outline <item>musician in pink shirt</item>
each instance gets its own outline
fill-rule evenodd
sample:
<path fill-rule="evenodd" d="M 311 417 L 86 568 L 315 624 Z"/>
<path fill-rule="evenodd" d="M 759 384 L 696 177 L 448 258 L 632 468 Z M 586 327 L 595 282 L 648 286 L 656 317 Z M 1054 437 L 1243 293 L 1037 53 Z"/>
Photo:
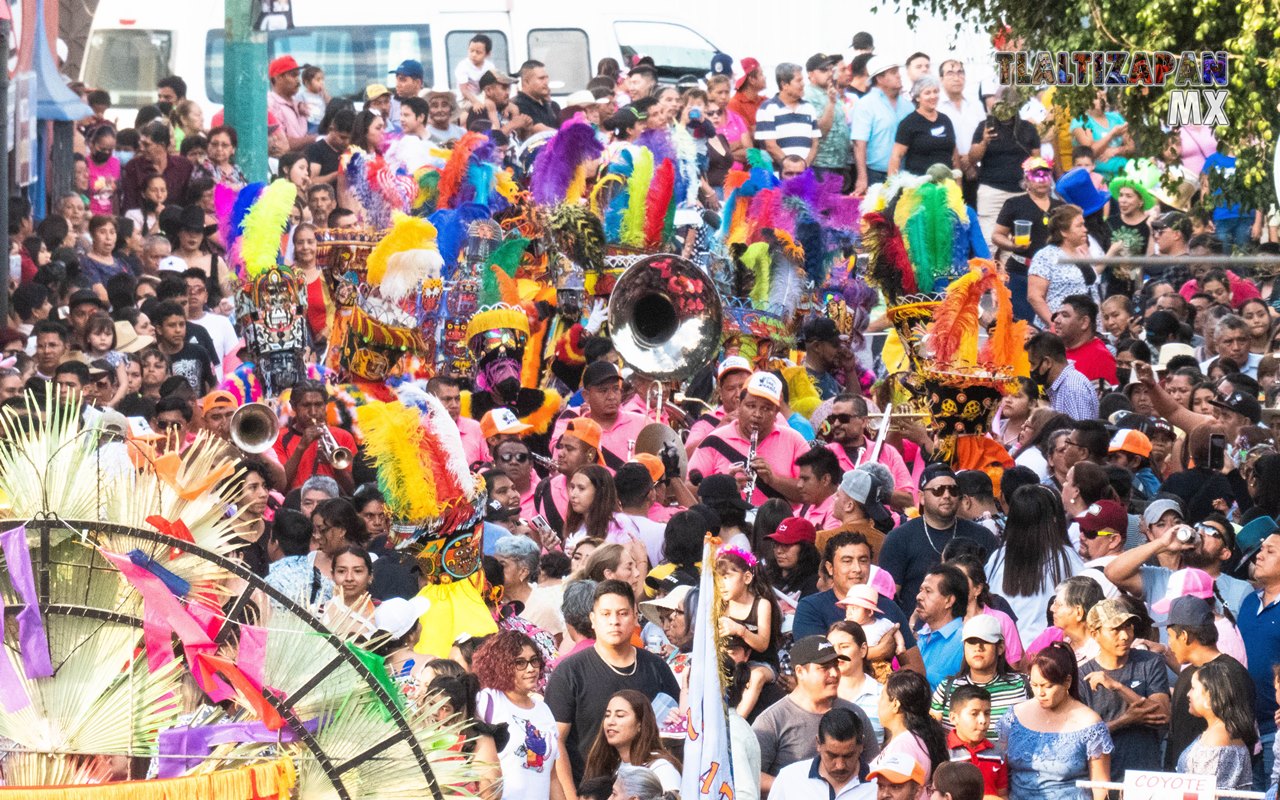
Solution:
<path fill-rule="evenodd" d="M 735 415 L 741 399 L 742 390 L 752 373 L 752 368 L 748 360 L 740 356 L 728 356 L 720 364 L 717 371 L 717 387 L 720 404 L 713 410 L 707 412 L 697 418 L 690 428 L 685 451 L 691 455 L 702 440 L 713 430 Z"/>
<path fill-rule="evenodd" d="M 443 376 L 430 378 L 427 384 L 427 391 L 436 397 L 445 408 L 451 418 L 457 426 L 462 440 L 463 450 L 468 465 L 492 461 L 492 457 L 481 431 L 481 425 L 473 419 L 461 416 L 461 385 L 455 378 Z"/>
<path fill-rule="evenodd" d="M 601 428 L 595 421 L 585 418 L 577 418 L 569 421 L 564 433 L 557 441 L 554 448 L 553 465 L 556 473 L 540 482 L 535 492 L 534 501 L 537 514 L 541 514 L 554 530 L 566 536 L 573 531 L 564 531 L 564 524 L 569 512 L 568 497 L 568 478 L 583 466 L 601 463 Z"/>
<path fill-rule="evenodd" d="M 801 435 L 785 425 L 779 426 L 777 422 L 786 387 L 777 376 L 767 372 L 755 372 L 747 382 L 743 399 L 736 417 L 709 434 L 696 449 L 688 465 L 690 473 L 696 470 L 705 477 L 716 474 L 730 474 L 739 476 L 739 483 L 745 487 L 749 479 L 746 468 L 753 470 L 756 476 L 755 488 L 748 500 L 754 507 L 773 497 L 780 497 L 792 503 L 801 501 L 795 461 L 809 449 L 808 444 Z M 755 459 L 748 460 L 753 432 L 756 434 Z"/>
<path fill-rule="evenodd" d="M 834 398 L 831 412 L 826 419 L 831 426 L 829 450 L 836 455 L 842 474 L 870 460 L 876 444 L 865 436 L 868 409 L 865 398 L 851 394 L 843 394 Z M 900 509 L 915 505 L 915 492 L 910 488 L 914 483 L 900 452 L 887 442 L 883 442 L 876 460 L 888 468 L 895 482 L 891 505 Z"/>
<path fill-rule="evenodd" d="M 607 361 L 596 361 L 586 367 L 583 374 L 582 389 L 585 410 L 578 417 L 564 416 L 557 422 L 552 439 L 554 451 L 560 438 L 575 419 L 589 419 L 596 423 L 602 433 L 598 445 L 603 465 L 613 472 L 633 455 L 634 443 L 640 431 L 648 422 L 643 416 L 622 410 L 622 374 L 616 365 Z"/>
<path fill-rule="evenodd" d="M 817 531 L 839 526 L 841 521 L 834 514 L 835 496 L 843 476 L 843 472 L 834 453 L 824 448 L 813 448 L 803 455 L 796 462 L 798 472 L 799 488 L 802 499 L 795 507 L 795 515 L 811 522 Z"/>

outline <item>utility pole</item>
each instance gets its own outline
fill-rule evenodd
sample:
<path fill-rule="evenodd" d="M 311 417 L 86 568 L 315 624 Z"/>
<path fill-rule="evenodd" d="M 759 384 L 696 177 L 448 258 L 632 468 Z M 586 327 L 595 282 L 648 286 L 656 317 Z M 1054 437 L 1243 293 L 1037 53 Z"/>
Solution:
<path fill-rule="evenodd" d="M 225 27 L 224 77 L 225 122 L 236 130 L 238 138 L 237 162 L 250 182 L 268 179 L 267 128 L 267 34 L 255 27 L 259 0 L 225 0 L 226 21 Z"/>

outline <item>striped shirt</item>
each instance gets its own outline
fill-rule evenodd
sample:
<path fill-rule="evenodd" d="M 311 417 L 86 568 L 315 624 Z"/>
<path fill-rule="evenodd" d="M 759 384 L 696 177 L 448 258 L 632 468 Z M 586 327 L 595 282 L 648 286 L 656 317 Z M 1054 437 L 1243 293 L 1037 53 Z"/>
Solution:
<path fill-rule="evenodd" d="M 998 740 L 997 721 L 1013 707 L 1029 698 L 1029 683 L 1027 677 L 1019 673 L 1010 672 L 1003 677 L 997 677 L 987 684 L 977 684 L 989 692 L 992 699 L 990 723 L 986 734 L 988 739 L 994 742 Z M 941 714 L 941 722 L 948 733 L 955 728 L 949 718 L 951 696 L 957 686 L 973 683 L 967 675 L 959 675 L 943 681 L 934 691 L 931 703 L 931 710 L 936 714 Z"/>
<path fill-rule="evenodd" d="M 803 100 L 794 106 L 787 106 L 776 96 L 766 101 L 757 112 L 755 138 L 760 141 L 774 141 L 785 155 L 792 155 L 807 158 L 813 142 L 820 137 L 820 131 L 816 123 L 818 116 L 813 106 Z"/>

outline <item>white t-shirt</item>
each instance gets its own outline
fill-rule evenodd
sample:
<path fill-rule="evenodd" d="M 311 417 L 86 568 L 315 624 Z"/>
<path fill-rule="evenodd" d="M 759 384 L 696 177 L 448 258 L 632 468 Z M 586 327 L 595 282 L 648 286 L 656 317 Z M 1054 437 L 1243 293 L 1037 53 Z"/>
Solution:
<path fill-rule="evenodd" d="M 619 515 L 626 518 L 635 524 L 637 537 L 644 543 L 649 559 L 649 565 L 655 565 L 662 563 L 662 554 L 664 539 L 665 525 L 642 516 L 623 513 Z"/>
<path fill-rule="evenodd" d="M 660 758 L 646 765 L 659 779 L 663 792 L 672 791 L 679 791 L 681 787 L 681 774 L 670 761 Z"/>
<path fill-rule="evenodd" d="M 1041 590 L 1034 595 L 1016 596 L 1003 591 L 1005 568 L 1005 549 L 1001 547 L 991 554 L 986 565 L 986 573 L 991 593 L 1005 597 L 1016 616 L 1018 630 L 1024 642 L 1033 642 L 1047 627 L 1046 611 L 1057 587 L 1046 574 Z M 1064 548 L 1067 564 L 1066 577 L 1079 574 L 1084 569 L 1082 560 L 1074 549 Z"/>
<path fill-rule="evenodd" d="M 496 69 L 492 61 L 487 58 L 477 67 L 469 58 L 465 58 L 456 65 L 454 73 L 455 84 L 460 94 L 462 88 L 465 84 L 477 96 L 480 92 L 478 82 L 481 77 L 488 72 Z"/>
<path fill-rule="evenodd" d="M 214 343 L 219 372 L 223 371 L 223 365 L 227 356 L 235 353 L 239 346 L 239 338 L 232 324 L 228 318 L 222 315 L 206 311 L 199 319 L 188 319 L 189 323 L 197 324 L 205 328 Z"/>
<path fill-rule="evenodd" d="M 490 724 L 507 723 L 509 737 L 506 747 L 498 754 L 503 782 L 503 800 L 513 800 L 549 796 L 554 762 L 560 754 L 557 724 L 551 711 L 545 702 L 536 699 L 532 709 L 521 708 L 509 700 L 503 692 L 485 688 L 477 695 L 477 715 Z"/>

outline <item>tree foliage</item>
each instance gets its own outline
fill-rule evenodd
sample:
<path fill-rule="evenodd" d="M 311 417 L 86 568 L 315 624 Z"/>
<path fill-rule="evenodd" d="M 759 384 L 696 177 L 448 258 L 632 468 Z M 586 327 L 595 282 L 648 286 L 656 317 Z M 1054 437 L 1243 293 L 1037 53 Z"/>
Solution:
<path fill-rule="evenodd" d="M 1228 124 L 1214 129 L 1223 150 L 1237 157 L 1236 176 L 1221 187 L 1229 198 L 1263 210 L 1277 201 L 1272 176 L 1273 147 L 1280 128 L 1280 49 L 1280 2 L 1273 0 L 998 0 L 894 0 L 898 10 L 913 20 L 920 14 L 958 15 L 994 31 L 1008 30 L 1007 38 L 1020 49 L 1059 51 L 1098 50 L 1193 52 L 1228 51 L 1230 65 L 1225 108 Z M 1128 121 L 1139 152 L 1153 155 L 1165 152 L 1169 134 L 1162 129 L 1171 97 L 1167 88 L 1124 87 L 1110 90 L 1110 100 Z M 1057 91 L 1075 114 L 1083 113 L 1093 98 L 1092 87 L 1063 87 Z"/>

